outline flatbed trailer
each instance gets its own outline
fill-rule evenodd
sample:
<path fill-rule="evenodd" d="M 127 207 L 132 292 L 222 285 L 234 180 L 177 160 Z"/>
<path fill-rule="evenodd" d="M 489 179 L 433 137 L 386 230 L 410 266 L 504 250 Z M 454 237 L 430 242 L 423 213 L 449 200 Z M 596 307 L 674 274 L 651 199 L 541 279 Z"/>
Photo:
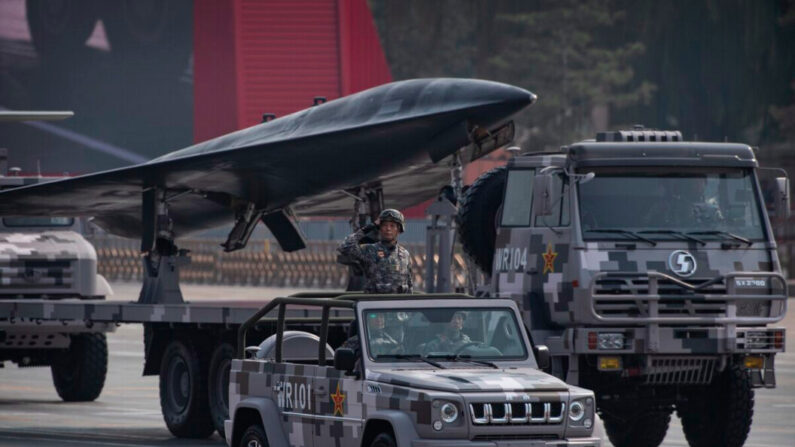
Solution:
<path fill-rule="evenodd" d="M 228 395 L 229 367 L 238 349 L 237 334 L 239 327 L 259 309 L 276 297 L 260 300 L 219 300 L 160 304 L 124 301 L 73 299 L 9 299 L 0 301 L 0 344 L 6 349 L 27 350 L 34 356 L 28 366 L 44 366 L 63 354 L 86 359 L 84 374 L 95 374 L 91 351 L 77 353 L 76 349 L 86 349 L 83 342 L 75 342 L 81 337 L 104 334 L 123 324 L 143 324 L 145 345 L 143 375 L 159 375 L 160 400 L 163 417 L 170 431 L 178 437 L 203 438 L 217 430 L 223 436 L 223 422 L 228 416 Z M 319 329 L 322 314 L 315 307 L 295 307 L 288 310 L 285 317 L 292 325 L 310 331 Z M 334 322 L 346 322 L 350 319 L 332 312 L 329 344 L 337 347 L 346 337 L 345 326 Z M 265 318 L 249 338 L 247 344 L 256 345 L 276 331 L 276 320 Z M 343 292 L 310 292 L 290 295 L 294 297 L 331 297 Z"/>

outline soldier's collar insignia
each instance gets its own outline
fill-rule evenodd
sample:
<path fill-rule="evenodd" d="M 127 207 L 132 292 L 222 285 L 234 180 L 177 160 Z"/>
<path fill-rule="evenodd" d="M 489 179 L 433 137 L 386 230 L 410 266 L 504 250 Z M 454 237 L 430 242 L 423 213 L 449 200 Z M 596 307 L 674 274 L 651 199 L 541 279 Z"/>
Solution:
<path fill-rule="evenodd" d="M 344 414 L 343 407 L 343 403 L 345 399 L 346 395 L 340 391 L 340 384 L 338 381 L 337 386 L 336 393 L 330 395 L 331 399 L 332 399 L 334 404 L 334 408 L 333 415 L 338 415 L 342 416 Z"/>
<path fill-rule="evenodd" d="M 554 266 L 554 261 L 558 254 L 558 253 L 554 251 L 551 243 L 547 245 L 547 250 L 542 255 L 544 261 L 543 272 L 542 274 L 547 274 L 548 272 L 555 273 Z"/>

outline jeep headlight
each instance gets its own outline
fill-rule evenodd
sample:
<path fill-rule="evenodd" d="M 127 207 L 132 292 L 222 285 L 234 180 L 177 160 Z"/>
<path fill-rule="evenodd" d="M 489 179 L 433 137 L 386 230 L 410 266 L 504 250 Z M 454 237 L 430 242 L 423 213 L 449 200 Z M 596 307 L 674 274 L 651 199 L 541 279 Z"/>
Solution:
<path fill-rule="evenodd" d="M 574 401 L 569 408 L 569 419 L 575 422 L 582 420 L 585 415 L 585 406 L 579 401 Z"/>
<path fill-rule="evenodd" d="M 449 424 L 455 422 L 458 417 L 459 413 L 458 409 L 456 405 L 448 402 L 441 406 L 440 411 L 441 418 L 444 422 Z"/>
<path fill-rule="evenodd" d="M 576 429 L 581 429 L 590 430 L 592 428 L 594 421 L 595 403 L 592 397 L 571 400 L 568 409 L 569 427 Z"/>

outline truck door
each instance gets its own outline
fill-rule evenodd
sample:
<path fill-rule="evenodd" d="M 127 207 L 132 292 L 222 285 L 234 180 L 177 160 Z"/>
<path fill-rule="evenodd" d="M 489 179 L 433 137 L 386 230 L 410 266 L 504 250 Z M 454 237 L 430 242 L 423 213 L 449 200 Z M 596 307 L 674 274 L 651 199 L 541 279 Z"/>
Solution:
<path fill-rule="evenodd" d="M 314 385 L 316 400 L 314 407 L 317 411 L 316 422 L 317 426 L 314 432 L 315 444 L 319 446 L 328 445 L 343 447 L 359 447 L 361 443 L 361 437 L 363 429 L 363 410 L 361 401 L 363 388 L 362 381 L 354 376 L 346 376 L 344 372 L 331 367 L 317 367 Z"/>
<path fill-rule="evenodd" d="M 575 273 L 570 271 L 572 264 L 569 258 L 571 237 L 570 199 L 568 179 L 563 173 L 554 174 L 551 195 L 554 209 L 550 215 L 539 215 L 537 205 L 533 206 L 529 248 L 533 254 L 532 265 L 528 268 L 531 278 L 528 298 L 532 304 L 533 314 L 530 326 L 532 330 L 547 329 L 556 318 L 556 314 L 562 313 L 566 319 L 573 297 L 572 279 L 576 278 Z"/>
<path fill-rule="evenodd" d="M 568 308 L 568 302 L 557 302 L 561 297 L 572 294 L 571 287 L 563 284 L 563 272 L 568 264 L 568 249 L 570 234 L 570 199 L 568 193 L 568 185 L 563 175 L 555 175 L 553 183 L 553 214 L 545 216 L 536 215 L 532 202 L 533 192 L 533 180 L 536 174 L 536 169 L 515 169 L 508 172 L 505 196 L 496 241 L 493 273 L 495 296 L 514 299 L 520 307 L 526 324 L 532 329 L 544 329 L 550 326 L 550 310 Z"/>

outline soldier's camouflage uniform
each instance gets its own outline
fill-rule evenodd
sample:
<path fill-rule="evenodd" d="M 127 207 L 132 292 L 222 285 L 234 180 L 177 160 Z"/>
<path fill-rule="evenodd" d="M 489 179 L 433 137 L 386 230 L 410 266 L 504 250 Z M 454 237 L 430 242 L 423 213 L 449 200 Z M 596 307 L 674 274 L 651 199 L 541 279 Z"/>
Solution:
<path fill-rule="evenodd" d="M 457 331 L 457 333 L 453 335 L 446 333 L 436 335 L 438 336 L 433 341 L 428 342 L 424 349 L 425 353 L 439 352 L 450 353 L 455 353 L 460 347 L 472 342 L 469 336 L 461 331 Z"/>
<path fill-rule="evenodd" d="M 381 242 L 360 245 L 360 241 L 364 238 L 368 228 L 364 227 L 346 237 L 338 248 L 339 254 L 352 259 L 359 263 L 364 272 L 365 278 L 364 293 L 413 293 L 413 288 L 410 253 L 399 244 L 389 244 Z"/>

